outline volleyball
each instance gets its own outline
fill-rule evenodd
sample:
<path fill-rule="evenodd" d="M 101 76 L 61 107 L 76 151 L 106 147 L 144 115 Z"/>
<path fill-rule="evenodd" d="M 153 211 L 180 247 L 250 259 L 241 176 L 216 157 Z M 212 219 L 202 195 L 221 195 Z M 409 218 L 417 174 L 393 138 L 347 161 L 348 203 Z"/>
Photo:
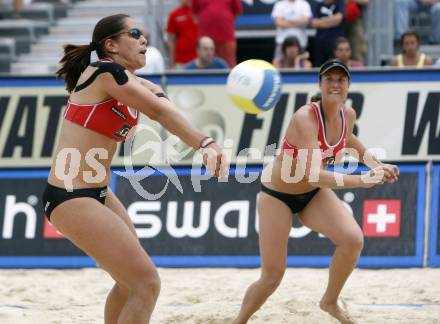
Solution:
<path fill-rule="evenodd" d="M 282 85 L 281 77 L 277 69 L 271 64 L 263 60 L 251 59 L 243 62 L 235 66 L 230 72 L 228 76 L 226 89 L 229 97 L 236 106 L 247 113 L 255 114 L 272 109 L 276 105 L 280 98 Z"/>

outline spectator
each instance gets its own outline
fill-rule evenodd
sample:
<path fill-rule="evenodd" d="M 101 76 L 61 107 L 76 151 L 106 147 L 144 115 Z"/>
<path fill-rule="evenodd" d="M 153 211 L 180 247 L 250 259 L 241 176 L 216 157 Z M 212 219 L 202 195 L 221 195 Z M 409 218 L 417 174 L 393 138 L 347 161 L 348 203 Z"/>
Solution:
<path fill-rule="evenodd" d="M 394 0 L 395 20 L 395 39 L 398 40 L 408 29 L 410 13 L 420 12 L 422 11 L 430 13 L 432 22 L 432 27 L 431 32 L 429 38 L 429 42 L 433 44 L 440 44 L 440 4 L 439 0 Z"/>
<path fill-rule="evenodd" d="M 235 33 L 234 19 L 241 15 L 242 11 L 242 7 L 241 0 L 191 0 L 193 13 L 197 18 L 199 26 L 199 36 L 209 36 L 215 43 L 216 55 L 224 59 L 231 68 L 236 65 L 236 49 L 237 47 Z"/>
<path fill-rule="evenodd" d="M 352 52 L 349 40 L 347 38 L 343 37 L 338 37 L 335 42 L 334 57 L 340 60 L 350 67 L 350 68 L 363 67 L 363 63 L 359 61 L 351 59 L 352 55 Z"/>
<path fill-rule="evenodd" d="M 142 69 L 136 70 L 136 74 L 159 74 L 164 73 L 165 69 L 165 65 L 163 56 L 159 50 L 155 47 L 151 45 L 150 40 L 150 35 L 147 33 L 145 33 L 146 43 L 147 41 L 146 56 L 146 63 Z"/>
<path fill-rule="evenodd" d="M 348 39 L 352 50 L 352 58 L 355 60 L 365 62 L 367 53 L 367 39 L 365 33 L 364 27 L 364 23 L 362 18 L 368 4 L 368 0 L 345 0 L 345 11 L 346 33 Z"/>
<path fill-rule="evenodd" d="M 228 67 L 227 63 L 222 59 L 215 56 L 215 45 L 212 39 L 206 36 L 200 38 L 197 42 L 197 58 L 187 64 L 185 68 L 188 69 L 227 69 Z"/>
<path fill-rule="evenodd" d="M 434 66 L 434 67 L 439 68 L 440 68 L 440 58 L 438 58 L 435 63 Z"/>
<path fill-rule="evenodd" d="M 405 33 L 401 37 L 400 43 L 401 49 L 401 54 L 398 55 L 391 59 L 390 64 L 392 66 L 402 67 L 409 66 L 420 68 L 420 67 L 432 65 L 432 59 L 424 53 L 419 53 L 419 45 L 420 43 L 418 33 L 410 31 Z"/>
<path fill-rule="evenodd" d="M 194 20 L 189 5 L 189 0 L 180 0 L 180 6 L 171 12 L 168 18 L 167 28 L 166 30 L 168 34 L 168 49 L 170 64 L 170 68 L 183 68 L 186 63 L 196 58 L 196 45 L 198 34 L 198 30 L 197 25 Z"/>
<path fill-rule="evenodd" d="M 6 16 L 9 18 L 21 18 L 21 10 L 22 12 L 24 6 L 29 4 L 31 1 L 28 0 L 23 3 L 23 0 L 0 0 L 0 14 L 4 17 L 3 13 L 6 12 L 10 13 Z"/>
<path fill-rule="evenodd" d="M 304 0 L 281 0 L 283 1 L 276 2 L 272 11 L 272 17 L 277 28 L 276 38 L 275 40 L 276 46 L 275 48 L 274 59 L 278 59 L 282 56 L 281 49 L 282 45 L 285 39 L 290 36 L 295 36 L 299 41 L 301 48 L 306 48 L 308 41 L 306 30 L 306 28 L 312 15 L 310 4 Z"/>
<path fill-rule="evenodd" d="M 313 14 L 313 18 L 311 21 L 311 27 L 316 28 L 317 32 L 315 38 L 313 55 L 314 53 L 314 66 L 320 66 L 327 60 L 333 56 L 333 53 L 335 41 L 338 37 L 344 36 L 344 10 L 342 1 L 332 0 L 324 0 L 320 3 L 316 4 Z"/>
<path fill-rule="evenodd" d="M 307 69 L 311 68 L 312 66 L 311 62 L 308 60 L 309 54 L 308 52 L 301 53 L 301 46 L 299 40 L 295 36 L 291 36 L 284 39 L 283 43 L 281 48 L 282 56 L 278 58 L 274 58 L 273 65 L 277 68 Z"/>

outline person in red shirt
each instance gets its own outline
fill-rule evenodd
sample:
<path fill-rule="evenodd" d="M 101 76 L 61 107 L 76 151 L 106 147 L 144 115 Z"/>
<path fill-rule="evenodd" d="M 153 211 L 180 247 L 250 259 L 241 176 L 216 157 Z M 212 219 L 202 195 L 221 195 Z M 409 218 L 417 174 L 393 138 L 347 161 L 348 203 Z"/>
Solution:
<path fill-rule="evenodd" d="M 199 37 L 208 36 L 214 40 L 216 51 L 215 55 L 224 59 L 232 69 L 236 64 L 236 39 L 235 34 L 234 19 L 242 14 L 242 5 L 240 0 L 218 0 L 214 1 L 210 0 L 191 0 L 192 11 L 198 21 L 199 27 Z"/>
<path fill-rule="evenodd" d="M 175 9 L 169 14 L 167 26 L 168 40 L 168 47 L 170 63 L 170 68 L 178 68 L 183 66 L 192 60 L 196 58 L 196 44 L 198 37 L 198 28 L 196 23 L 193 18 L 189 4 L 189 0 L 180 0 L 180 6 Z"/>

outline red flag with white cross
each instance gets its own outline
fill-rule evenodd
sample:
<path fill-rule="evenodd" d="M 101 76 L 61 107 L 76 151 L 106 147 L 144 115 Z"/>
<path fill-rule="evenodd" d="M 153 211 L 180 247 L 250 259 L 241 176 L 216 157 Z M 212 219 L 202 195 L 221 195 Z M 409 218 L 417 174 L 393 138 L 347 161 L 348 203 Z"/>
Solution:
<path fill-rule="evenodd" d="M 401 204 L 401 200 L 365 200 L 363 207 L 363 225 L 362 227 L 365 237 L 396 237 L 400 236 L 400 226 Z"/>

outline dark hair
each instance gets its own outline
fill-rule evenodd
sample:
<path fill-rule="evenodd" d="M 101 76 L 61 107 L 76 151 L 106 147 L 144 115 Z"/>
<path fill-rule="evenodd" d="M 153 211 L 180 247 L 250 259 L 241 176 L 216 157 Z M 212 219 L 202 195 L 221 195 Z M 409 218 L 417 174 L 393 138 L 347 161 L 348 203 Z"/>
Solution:
<path fill-rule="evenodd" d="M 400 45 L 402 53 L 404 53 L 403 46 L 404 41 L 405 37 L 410 36 L 414 36 L 416 39 L 418 44 L 420 44 L 420 38 L 417 32 L 411 30 L 402 34 L 400 40 Z"/>
<path fill-rule="evenodd" d="M 289 47 L 294 46 L 298 47 L 300 53 L 302 49 L 299 41 L 297 37 L 293 36 L 289 36 L 283 41 L 282 46 L 282 52 L 285 56 L 286 49 Z"/>
<path fill-rule="evenodd" d="M 317 102 L 322 100 L 322 94 L 318 92 L 319 93 L 317 93 L 311 97 L 310 101 L 313 102 Z"/>
<path fill-rule="evenodd" d="M 347 43 L 350 45 L 350 44 L 349 40 L 345 37 L 341 37 L 343 36 L 336 38 L 334 46 L 334 51 L 336 51 L 336 50 L 340 44 Z"/>
<path fill-rule="evenodd" d="M 66 84 L 66 88 L 69 93 L 74 89 L 81 74 L 87 67 L 90 63 L 90 55 L 92 51 L 96 50 L 98 58 L 103 58 L 108 55 L 103 46 L 105 40 L 117 34 L 126 27 L 125 20 L 131 16 L 124 14 L 116 14 L 103 18 L 96 24 L 94 29 L 91 43 L 87 45 L 78 45 L 68 44 L 64 45 L 64 55 L 60 62 L 61 66 L 56 73 L 56 77 L 65 79 Z"/>

